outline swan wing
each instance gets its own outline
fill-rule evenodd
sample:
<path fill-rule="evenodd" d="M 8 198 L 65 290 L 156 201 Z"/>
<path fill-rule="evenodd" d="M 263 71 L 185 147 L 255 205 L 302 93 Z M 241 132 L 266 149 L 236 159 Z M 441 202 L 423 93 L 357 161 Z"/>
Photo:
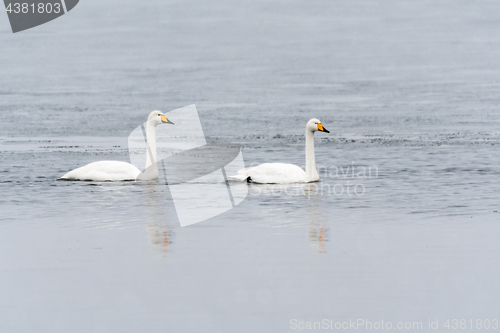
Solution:
<path fill-rule="evenodd" d="M 278 163 L 265 163 L 254 167 L 240 170 L 236 176 L 232 176 L 231 178 L 236 180 L 243 181 L 250 177 L 252 182 L 259 183 L 273 183 L 282 184 L 291 183 L 306 182 L 306 174 L 304 170 L 297 166 L 292 164 Z"/>
<path fill-rule="evenodd" d="M 64 175 L 59 179 L 68 180 L 79 180 L 102 181 L 112 181 L 135 180 L 139 175 L 141 173 L 139 169 L 132 164 L 120 161 L 100 161 L 98 162 L 94 162 L 73 170 Z"/>

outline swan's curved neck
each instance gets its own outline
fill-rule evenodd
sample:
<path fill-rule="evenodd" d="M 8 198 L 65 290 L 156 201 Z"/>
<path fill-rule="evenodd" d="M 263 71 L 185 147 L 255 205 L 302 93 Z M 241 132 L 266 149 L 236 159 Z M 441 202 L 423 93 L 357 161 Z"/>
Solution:
<path fill-rule="evenodd" d="M 158 176 L 158 171 L 156 163 L 157 162 L 156 153 L 156 133 L 155 129 L 156 125 L 151 121 L 147 121 L 146 132 L 147 148 L 146 169 L 151 168 L 152 176 Z"/>
<path fill-rule="evenodd" d="M 305 150 L 306 158 L 306 173 L 308 181 L 315 180 L 319 179 L 319 175 L 318 175 L 315 163 L 314 139 L 314 132 L 313 132 L 306 128 L 305 138 L 306 146 Z"/>

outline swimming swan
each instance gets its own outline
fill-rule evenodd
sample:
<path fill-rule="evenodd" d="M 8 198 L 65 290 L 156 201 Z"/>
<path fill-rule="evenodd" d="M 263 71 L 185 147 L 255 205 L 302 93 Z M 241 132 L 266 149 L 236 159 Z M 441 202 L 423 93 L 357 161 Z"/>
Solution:
<path fill-rule="evenodd" d="M 278 163 L 265 163 L 257 166 L 244 169 L 238 171 L 238 175 L 232 176 L 229 178 L 240 181 L 245 181 L 245 180 L 257 183 L 274 183 L 278 184 L 295 183 L 305 183 L 319 181 L 319 176 L 315 164 L 314 141 L 314 132 L 319 131 L 330 133 L 329 131 L 324 128 L 320 120 L 313 118 L 307 122 L 305 133 L 305 139 L 306 145 L 305 149 L 306 161 L 306 170 L 292 164 Z"/>
<path fill-rule="evenodd" d="M 147 154 L 146 166 L 149 166 L 143 174 L 137 167 L 129 163 L 121 161 L 100 161 L 91 163 L 73 170 L 64 175 L 59 179 L 66 180 L 108 181 L 121 181 L 141 179 L 148 180 L 158 178 L 158 170 L 156 164 L 156 126 L 163 123 L 170 124 L 174 124 L 167 119 L 163 113 L 159 111 L 154 111 L 149 114 L 147 123 L 146 136 L 148 153 Z"/>

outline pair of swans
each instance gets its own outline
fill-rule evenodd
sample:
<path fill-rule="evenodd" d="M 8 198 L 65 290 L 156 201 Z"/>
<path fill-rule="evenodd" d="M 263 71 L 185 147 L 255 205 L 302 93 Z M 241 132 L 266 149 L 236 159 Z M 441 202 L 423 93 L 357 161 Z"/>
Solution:
<path fill-rule="evenodd" d="M 147 169 L 143 172 L 132 164 L 120 161 L 104 161 L 94 162 L 73 170 L 64 175 L 59 179 L 66 180 L 107 181 L 149 180 L 158 178 L 158 170 L 156 164 L 156 144 L 155 129 L 157 125 L 164 124 L 174 124 L 168 120 L 162 112 L 158 111 L 152 111 L 148 117 L 146 133 L 147 145 L 148 150 L 146 163 Z M 315 164 L 314 141 L 314 132 L 319 131 L 329 133 L 318 119 L 312 118 L 306 125 L 305 137 L 306 139 L 306 166 L 305 171 L 301 168 L 293 164 L 277 163 L 265 163 L 254 167 L 248 168 L 238 171 L 238 175 L 230 176 L 233 180 L 260 183 L 305 183 L 319 181 L 319 177 Z"/>

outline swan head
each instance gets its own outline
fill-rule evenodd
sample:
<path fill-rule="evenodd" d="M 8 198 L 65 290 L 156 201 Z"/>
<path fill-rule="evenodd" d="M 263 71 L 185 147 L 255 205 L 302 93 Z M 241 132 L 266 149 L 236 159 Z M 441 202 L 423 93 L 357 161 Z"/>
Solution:
<path fill-rule="evenodd" d="M 155 110 L 156 111 L 152 111 L 148 117 L 148 122 L 152 122 L 155 126 L 161 124 L 169 124 L 173 125 L 175 124 L 166 118 L 166 117 L 161 111 Z"/>
<path fill-rule="evenodd" d="M 326 129 L 324 128 L 320 120 L 314 118 L 310 120 L 309 120 L 306 126 L 306 129 L 312 132 L 320 131 L 328 133 L 331 133 Z"/>

